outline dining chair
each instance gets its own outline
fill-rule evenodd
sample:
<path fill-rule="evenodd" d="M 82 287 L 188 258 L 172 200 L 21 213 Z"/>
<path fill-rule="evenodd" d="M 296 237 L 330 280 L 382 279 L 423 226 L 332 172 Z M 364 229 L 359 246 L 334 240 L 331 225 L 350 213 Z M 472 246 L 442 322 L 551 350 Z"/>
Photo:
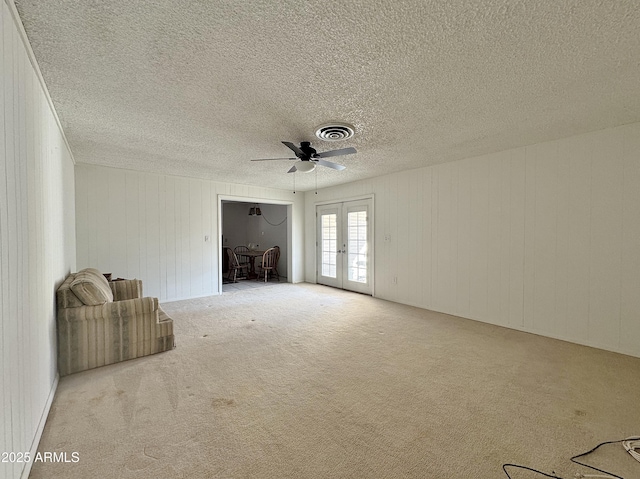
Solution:
<path fill-rule="evenodd" d="M 240 246 L 236 246 L 233 251 L 235 251 L 234 252 L 238 258 L 239 262 L 239 264 L 244 264 L 249 265 L 249 258 L 248 256 L 244 256 L 243 253 L 249 252 L 250 250 L 247 246 L 241 245 Z"/>
<path fill-rule="evenodd" d="M 280 248 L 281 247 L 277 246 L 272 247 L 276 250 L 276 255 L 274 268 L 273 272 L 274 271 L 279 281 L 279 279 L 278 264 L 280 256 Z"/>
<path fill-rule="evenodd" d="M 264 273 L 264 282 L 267 282 L 267 279 L 270 273 L 274 271 L 276 260 L 276 249 L 272 247 L 266 250 L 263 254 L 262 258 L 262 262 L 259 266 L 258 280 L 260 280 L 260 276 Z"/>
<path fill-rule="evenodd" d="M 231 275 L 233 272 L 233 278 L 232 282 L 235 283 L 237 282 L 237 275 L 238 271 L 243 272 L 246 278 L 248 275 L 248 271 L 249 265 L 240 263 L 236 254 L 232 249 L 228 247 L 224 247 L 229 259 L 229 273 L 227 279 L 231 280 Z"/>

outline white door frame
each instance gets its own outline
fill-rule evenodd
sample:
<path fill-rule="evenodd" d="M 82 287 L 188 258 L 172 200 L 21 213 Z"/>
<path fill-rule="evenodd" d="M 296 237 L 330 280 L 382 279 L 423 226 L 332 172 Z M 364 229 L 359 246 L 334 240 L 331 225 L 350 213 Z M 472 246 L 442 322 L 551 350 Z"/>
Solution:
<path fill-rule="evenodd" d="M 293 250 L 292 244 L 293 230 L 292 224 L 293 220 L 293 201 L 268 199 L 264 198 L 237 196 L 217 194 L 217 226 L 218 230 L 217 241 L 216 257 L 218 261 L 218 294 L 222 294 L 222 240 L 222 202 L 225 201 L 268 204 L 283 205 L 287 205 L 287 282 L 293 282 L 292 264 Z"/>
<path fill-rule="evenodd" d="M 375 199 L 374 194 L 365 195 L 340 199 L 319 201 L 314 203 L 314 215 L 316 215 L 318 207 L 333 204 L 340 204 L 354 201 L 371 200 L 371 208 L 368 219 L 371 233 L 369 240 L 370 240 L 371 251 L 368 255 L 370 272 L 371 296 L 375 298 L 375 226 L 374 222 L 375 214 Z M 318 264 L 319 245 L 317 240 L 318 236 L 318 218 L 314 218 L 314 237 L 315 249 L 314 253 L 315 273 L 315 279 L 316 283 L 319 275 Z"/>

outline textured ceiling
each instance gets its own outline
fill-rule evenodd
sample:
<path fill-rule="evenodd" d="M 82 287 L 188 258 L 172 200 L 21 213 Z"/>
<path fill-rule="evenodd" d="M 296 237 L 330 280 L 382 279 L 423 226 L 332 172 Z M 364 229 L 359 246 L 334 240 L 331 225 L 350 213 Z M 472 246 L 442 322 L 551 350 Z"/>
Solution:
<path fill-rule="evenodd" d="M 503 0 L 308 1 L 106 0 L 16 0 L 17 7 L 77 162 L 213 179 L 219 181 L 292 189 L 292 176 L 285 173 L 293 161 L 249 162 L 253 158 L 289 156 L 289 151 L 279 142 L 311 140 L 318 151 L 355 146 L 358 154 L 333 159 L 347 166 L 343 172 L 318 167 L 317 183 L 321 187 L 535 143 L 640 120 L 640 2 L 636 0 L 525 1 Z M 355 138 L 339 142 L 314 141 L 314 127 L 332 120 L 341 120 L 356 126 Z M 303 190 L 315 187 L 315 174 L 297 174 L 297 189 Z"/>

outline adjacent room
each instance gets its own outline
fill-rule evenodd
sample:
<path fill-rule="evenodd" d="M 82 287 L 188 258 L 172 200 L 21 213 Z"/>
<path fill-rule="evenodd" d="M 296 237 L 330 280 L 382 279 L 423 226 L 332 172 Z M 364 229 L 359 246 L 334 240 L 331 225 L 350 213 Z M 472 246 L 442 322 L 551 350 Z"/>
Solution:
<path fill-rule="evenodd" d="M 630 0 L 612 2 L 379 0 L 294 2 L 10 0 L 0 2 L 0 451 L 0 478 L 361 478 L 509 478 L 640 477 L 640 172 L 640 3 Z"/>
<path fill-rule="evenodd" d="M 221 210 L 222 226 L 221 230 L 222 292 L 231 292 L 257 288 L 273 282 L 287 282 L 289 232 L 292 231 L 287 227 L 288 205 L 221 200 Z M 274 255 L 271 269 L 261 268 L 266 262 L 264 254 Z"/>

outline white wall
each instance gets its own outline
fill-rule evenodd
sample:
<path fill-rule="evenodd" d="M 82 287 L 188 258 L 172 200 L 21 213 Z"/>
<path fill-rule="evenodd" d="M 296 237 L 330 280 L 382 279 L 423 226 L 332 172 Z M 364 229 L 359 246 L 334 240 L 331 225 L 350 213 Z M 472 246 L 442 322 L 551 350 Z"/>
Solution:
<path fill-rule="evenodd" d="M 55 290 L 75 265 L 74 175 L 72 158 L 59 127 L 46 90 L 41 83 L 36 63 L 31 64 L 29 47 L 22 40 L 23 31 L 12 3 L 0 2 L 0 306 L 0 361 L 2 368 L 0 399 L 0 451 L 13 452 L 34 451 L 37 446 L 57 383 L 57 361 L 55 307 Z M 0 478 L 16 478 L 29 473 L 22 464 L 0 463 Z"/>
<path fill-rule="evenodd" d="M 319 191 L 317 196 L 306 194 L 306 279 L 315 282 L 314 203 L 375 193 L 375 291 L 377 297 L 615 351 L 640 357 L 640 122 L 560 140 L 381 177 Z M 394 276 L 398 277 L 397 285 L 391 283 Z"/>
<path fill-rule="evenodd" d="M 218 227 L 218 195 L 237 197 L 243 199 L 293 201 L 293 282 L 304 281 L 303 243 L 304 231 L 304 197 L 289 191 L 229 184 L 197 179 L 131 171 L 83 164 L 78 164 L 76 170 L 77 268 L 92 266 L 120 277 L 142 279 L 145 295 L 158 297 L 163 301 L 191 298 L 218 293 L 219 232 Z M 205 234 L 211 237 L 209 242 L 204 241 Z"/>

